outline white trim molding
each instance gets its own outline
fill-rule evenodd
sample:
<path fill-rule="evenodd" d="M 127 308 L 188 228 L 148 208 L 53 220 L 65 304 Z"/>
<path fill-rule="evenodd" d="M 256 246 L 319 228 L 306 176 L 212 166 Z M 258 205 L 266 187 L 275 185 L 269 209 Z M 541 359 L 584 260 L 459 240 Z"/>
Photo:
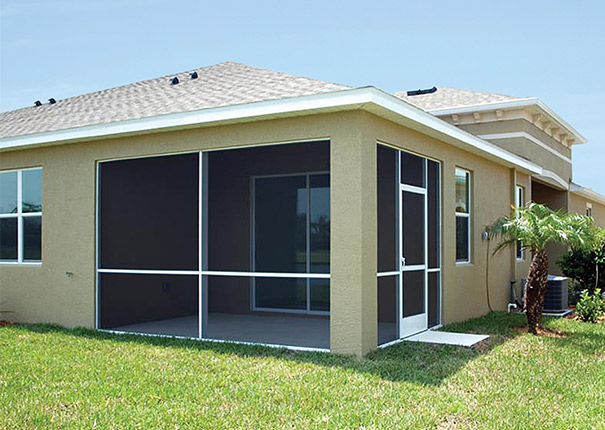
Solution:
<path fill-rule="evenodd" d="M 520 131 L 522 132 L 515 132 L 499 133 L 479 135 L 482 138 L 489 141 L 494 140 L 512 139 L 519 138 L 525 139 L 539 146 L 564 161 L 570 164 L 572 163 L 572 159 L 562 154 L 545 143 L 530 134 L 526 132 Z"/>
<path fill-rule="evenodd" d="M 565 190 L 570 190 L 570 184 L 554 172 L 544 169 L 543 169 L 541 174 L 535 176 L 550 184 L 558 187 Z"/>
<path fill-rule="evenodd" d="M 558 140 L 565 145 L 582 144 L 587 142 L 587 139 L 583 136 L 573 127 L 549 107 L 537 98 L 531 97 L 508 101 L 462 106 L 440 109 L 435 109 L 428 111 L 432 114 L 437 116 L 454 115 L 458 117 L 462 114 L 490 112 L 494 112 L 496 117 L 502 117 L 504 111 L 516 109 L 527 109 L 531 116 L 528 120 L 554 138 Z"/>
<path fill-rule="evenodd" d="M 76 128 L 10 137 L 0 138 L 0 151 L 35 146 L 84 141 L 94 139 L 188 128 L 226 124 L 340 111 L 361 109 L 471 152 L 479 154 L 509 167 L 516 167 L 535 174 L 541 173 L 541 167 L 438 118 L 392 95 L 373 87 L 363 87 L 355 89 L 305 96 L 198 110 L 87 126 Z"/>

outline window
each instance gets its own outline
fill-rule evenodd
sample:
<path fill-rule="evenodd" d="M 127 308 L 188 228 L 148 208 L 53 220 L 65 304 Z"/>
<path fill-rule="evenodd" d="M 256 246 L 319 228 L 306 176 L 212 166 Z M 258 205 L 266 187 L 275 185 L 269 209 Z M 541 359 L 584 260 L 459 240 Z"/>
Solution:
<path fill-rule="evenodd" d="M 515 203 L 516 207 L 524 207 L 525 203 L 525 191 L 524 187 L 516 185 L 516 189 L 515 198 Z M 524 252 L 523 245 L 521 241 L 517 241 L 516 256 L 517 260 L 524 260 Z"/>
<path fill-rule="evenodd" d="M 469 263 L 471 259 L 471 225 L 470 221 L 471 216 L 470 187 L 470 172 L 456 167 L 455 174 L 455 186 L 456 200 L 455 204 L 456 226 L 456 263 Z"/>
<path fill-rule="evenodd" d="M 0 172 L 0 262 L 21 264 L 26 263 L 41 263 L 41 234 L 42 212 L 42 168 Z"/>
<path fill-rule="evenodd" d="M 592 204 L 588 202 L 586 204 L 586 215 L 590 217 L 592 217 Z"/>

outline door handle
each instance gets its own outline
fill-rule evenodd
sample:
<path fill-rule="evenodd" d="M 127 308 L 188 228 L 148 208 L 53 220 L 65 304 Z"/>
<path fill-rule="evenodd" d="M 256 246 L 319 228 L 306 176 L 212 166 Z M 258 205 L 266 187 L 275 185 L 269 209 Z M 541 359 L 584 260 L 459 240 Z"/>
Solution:
<path fill-rule="evenodd" d="M 406 261 L 405 257 L 402 257 L 401 260 L 401 266 L 404 267 L 406 263 Z"/>

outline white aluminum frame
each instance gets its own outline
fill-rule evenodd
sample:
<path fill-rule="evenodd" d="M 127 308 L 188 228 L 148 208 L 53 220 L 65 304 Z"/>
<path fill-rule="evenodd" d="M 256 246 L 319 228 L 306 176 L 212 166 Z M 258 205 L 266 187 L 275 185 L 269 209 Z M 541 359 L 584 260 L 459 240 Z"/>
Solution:
<path fill-rule="evenodd" d="M 393 276 L 398 277 L 398 287 L 396 291 L 397 312 L 396 331 L 399 337 L 391 341 L 377 346 L 383 348 L 400 343 L 403 339 L 418 333 L 402 334 L 403 329 L 402 324 L 403 319 L 402 315 L 403 271 L 413 271 L 424 270 L 424 296 L 425 300 L 424 307 L 425 313 L 420 315 L 425 317 L 425 328 L 419 331 L 431 330 L 441 326 L 442 316 L 442 281 L 441 268 L 443 260 L 442 253 L 442 228 L 443 224 L 442 201 L 442 184 L 443 178 L 441 161 L 418 153 L 401 149 L 385 142 L 377 141 L 377 144 L 396 150 L 397 156 L 395 178 L 396 184 L 394 197 L 396 204 L 395 210 L 398 216 L 396 223 L 396 233 L 397 237 L 396 250 L 396 259 L 400 270 L 383 272 L 377 272 L 377 278 Z M 403 267 L 402 254 L 402 230 L 403 224 L 401 199 L 403 191 L 411 192 L 424 195 L 425 253 L 425 264 Z M 439 217 L 438 228 L 438 267 L 429 268 L 428 257 L 428 160 L 438 163 L 438 205 L 437 210 Z M 401 152 L 405 152 L 424 158 L 424 188 L 405 184 L 401 184 Z M 428 273 L 439 273 L 438 297 L 438 325 L 428 328 Z"/>
<path fill-rule="evenodd" d="M 468 265 L 472 263 L 473 255 L 472 251 L 473 247 L 471 242 L 472 238 L 472 216 L 471 218 L 472 210 L 472 173 L 468 170 L 457 166 L 455 169 L 456 173 L 457 171 L 464 172 L 467 176 L 467 200 L 468 198 L 467 207 L 467 213 L 458 212 L 454 212 L 456 217 L 467 218 L 468 227 L 467 230 L 467 252 L 468 258 L 463 260 L 456 259 L 455 264 L 458 265 Z"/>
<path fill-rule="evenodd" d="M 250 197 L 251 201 L 250 208 L 250 241 L 251 245 L 250 252 L 250 260 L 251 272 L 246 272 L 256 274 L 256 276 L 252 276 L 250 293 L 251 303 L 251 311 L 256 312 L 270 312 L 329 316 L 331 311 L 317 311 L 311 309 L 311 279 L 330 279 L 329 274 L 312 273 L 310 270 L 311 263 L 310 258 L 310 212 L 311 205 L 310 178 L 313 175 L 321 175 L 330 174 L 330 171 L 307 171 L 305 172 L 295 173 L 260 175 L 254 175 L 250 177 Z M 255 211 L 256 207 L 256 180 L 264 178 L 297 177 L 295 176 L 305 176 L 307 194 L 306 232 L 306 247 L 307 253 L 305 273 L 281 273 L 256 272 L 255 262 L 256 252 L 256 215 Z M 306 309 L 301 309 L 276 308 L 256 307 L 256 277 L 295 278 L 306 278 Z"/>
<path fill-rule="evenodd" d="M 38 170 L 43 171 L 43 167 L 39 166 L 26 168 L 6 170 L 0 171 L 0 174 L 9 173 L 17 173 L 17 213 L 0 214 L 0 219 L 17 218 L 17 260 L 0 260 L 0 265 L 19 266 L 42 266 L 42 259 L 38 260 L 24 260 L 24 235 L 23 218 L 30 217 L 40 217 L 42 222 L 42 217 L 43 211 L 37 212 L 23 212 L 22 203 L 23 205 L 23 185 L 22 183 L 24 171 L 33 171 Z M 40 186 L 43 187 L 43 182 Z"/>
<path fill-rule="evenodd" d="M 313 138 L 279 142 L 271 142 L 247 145 L 236 145 L 224 148 L 214 148 L 203 150 L 189 150 L 158 154 L 140 155 L 105 159 L 96 161 L 95 234 L 95 329 L 106 332 L 120 334 L 132 334 L 156 337 L 169 337 L 221 343 L 228 343 L 248 345 L 256 345 L 300 351 L 329 352 L 326 348 L 305 347 L 289 345 L 215 339 L 203 337 L 205 311 L 204 308 L 207 304 L 205 278 L 209 276 L 244 277 L 254 278 L 259 277 L 292 278 L 331 279 L 330 273 L 289 273 L 267 272 L 217 271 L 207 270 L 207 221 L 207 181 L 203 180 L 208 168 L 204 167 L 207 162 L 206 155 L 210 152 L 302 143 L 321 142 L 331 142 L 328 137 Z M 199 178 L 198 191 L 199 204 L 198 245 L 199 249 L 198 270 L 153 270 L 101 268 L 99 258 L 100 252 L 99 229 L 99 214 L 100 165 L 106 162 L 119 161 L 133 159 L 192 154 L 199 154 Z M 198 337 L 189 337 L 108 330 L 100 328 L 100 291 L 99 286 L 101 273 L 169 275 L 198 276 L 198 314 L 199 320 Z M 311 314 L 330 315 L 329 311 L 312 311 Z M 318 172 L 307 172 L 311 174 L 329 174 L 328 170 Z M 266 175 L 270 176 L 285 176 L 283 175 Z"/>
<path fill-rule="evenodd" d="M 404 272 L 422 272 L 423 276 L 423 294 L 424 300 L 422 313 L 406 317 L 403 316 L 403 308 L 400 302 L 399 311 L 399 337 L 404 338 L 408 337 L 428 329 L 428 276 L 427 272 L 428 266 L 428 221 L 427 182 L 428 171 L 427 160 L 423 156 L 423 162 L 424 188 L 404 184 L 400 184 L 399 189 L 399 196 L 400 200 L 399 209 L 399 217 L 400 229 L 399 227 L 400 254 L 399 258 L 401 275 L 399 281 L 400 297 L 403 297 L 403 287 L 404 289 L 403 276 Z M 406 192 L 423 196 L 424 226 L 424 264 L 416 265 L 406 265 L 405 259 L 403 255 L 403 230 L 404 225 L 403 214 L 403 194 Z"/>

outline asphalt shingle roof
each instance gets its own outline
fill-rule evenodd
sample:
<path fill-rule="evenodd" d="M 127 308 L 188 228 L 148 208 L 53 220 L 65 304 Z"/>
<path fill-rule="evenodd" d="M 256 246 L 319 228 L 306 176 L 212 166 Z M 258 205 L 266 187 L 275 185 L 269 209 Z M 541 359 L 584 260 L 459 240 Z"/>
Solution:
<path fill-rule="evenodd" d="M 478 105 L 518 100 L 523 99 L 506 95 L 457 89 L 444 87 L 437 87 L 437 91 L 427 94 L 412 96 L 408 96 L 406 91 L 394 93 L 395 96 L 412 104 L 426 111 L 456 107 Z"/>
<path fill-rule="evenodd" d="M 0 138 L 67 129 L 85 126 L 209 108 L 346 90 L 351 87 L 254 67 L 232 62 L 225 62 L 195 70 L 199 73 L 197 79 L 191 79 L 188 71 L 60 100 L 56 104 L 31 107 L 0 113 Z M 180 82 L 172 86 L 169 81 L 176 76 Z"/>

